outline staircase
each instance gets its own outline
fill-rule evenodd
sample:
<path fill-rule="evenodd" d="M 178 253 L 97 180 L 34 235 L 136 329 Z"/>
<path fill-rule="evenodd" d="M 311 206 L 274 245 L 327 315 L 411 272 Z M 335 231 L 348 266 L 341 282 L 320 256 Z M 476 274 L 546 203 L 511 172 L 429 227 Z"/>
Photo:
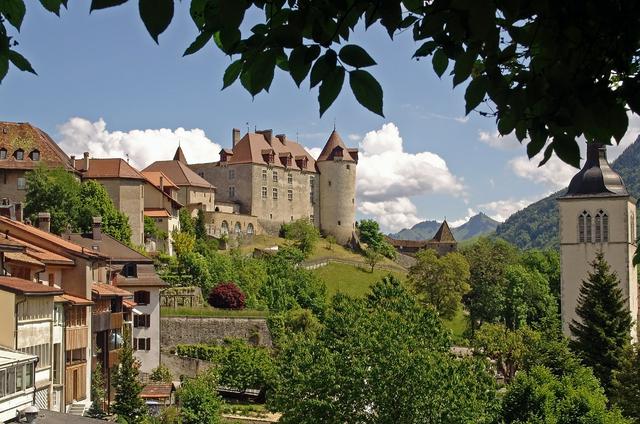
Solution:
<path fill-rule="evenodd" d="M 83 416 L 85 411 L 86 405 L 82 403 L 74 402 L 74 403 L 70 405 L 68 412 L 69 414 L 79 416 Z"/>

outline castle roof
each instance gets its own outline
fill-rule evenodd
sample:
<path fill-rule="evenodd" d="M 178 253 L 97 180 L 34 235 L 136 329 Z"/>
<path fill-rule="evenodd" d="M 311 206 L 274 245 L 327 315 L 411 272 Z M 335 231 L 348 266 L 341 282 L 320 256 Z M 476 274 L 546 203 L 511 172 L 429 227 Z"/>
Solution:
<path fill-rule="evenodd" d="M 221 152 L 221 162 L 231 164 L 251 163 L 270 166 L 303 170 L 310 170 L 315 171 L 315 161 L 302 145 L 287 138 L 284 134 L 274 136 L 272 130 L 265 130 L 252 133 L 247 133 L 234 145 L 232 149 L 223 149 Z"/>
<path fill-rule="evenodd" d="M 62 167 L 68 171 L 74 171 L 70 159 L 65 153 L 51 138 L 47 133 L 28 123 L 0 122 L 0 149 L 6 149 L 6 159 L 0 159 L 0 169 L 25 169 L 23 170 L 35 169 L 38 165 L 43 164 L 49 167 Z M 24 152 L 24 157 L 21 161 L 15 158 L 14 153 L 20 149 Z M 39 152 L 39 158 L 35 161 L 31 154 L 34 150 Z"/>
<path fill-rule="evenodd" d="M 567 192 L 564 197 L 605 196 L 628 196 L 629 194 L 620 175 L 613 170 L 608 162 L 606 152 L 606 145 L 598 143 L 588 143 L 587 150 L 587 159 L 583 167 L 572 179 L 569 185 Z"/>
<path fill-rule="evenodd" d="M 143 173 L 150 171 L 158 171 L 169 177 L 174 184 L 178 186 L 190 186 L 215 189 L 214 186 L 191 170 L 186 163 L 179 160 L 167 160 L 165 161 L 156 161 L 143 170 Z"/>
<path fill-rule="evenodd" d="M 178 146 L 178 147 L 174 155 L 173 161 L 174 160 L 176 160 L 184 164 L 187 164 L 187 161 L 183 151 L 181 148 L 181 146 Z"/>
<path fill-rule="evenodd" d="M 90 158 L 88 169 L 84 169 L 85 159 L 76 159 L 74 165 L 76 170 L 81 172 L 83 178 L 95 179 L 108 178 L 136 179 L 145 180 L 145 177 L 127 162 L 120 158 Z"/>
<path fill-rule="evenodd" d="M 342 160 L 357 162 L 358 158 L 357 154 L 358 150 L 351 148 L 347 148 L 337 131 L 334 129 L 330 135 L 322 151 L 317 160 L 318 162 L 323 161 L 331 161 L 338 157 L 342 157 Z"/>
<path fill-rule="evenodd" d="M 456 241 L 454 237 L 446 220 L 445 219 L 431 241 L 434 241 L 442 243 L 450 243 Z"/>

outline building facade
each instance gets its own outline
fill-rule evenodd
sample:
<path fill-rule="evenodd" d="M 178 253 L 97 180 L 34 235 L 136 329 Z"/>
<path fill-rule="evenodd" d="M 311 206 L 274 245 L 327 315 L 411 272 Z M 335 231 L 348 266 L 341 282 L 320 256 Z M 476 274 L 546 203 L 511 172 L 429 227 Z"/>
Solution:
<path fill-rule="evenodd" d="M 272 130 L 257 131 L 240 137 L 240 130 L 234 129 L 232 133 L 232 149 L 222 149 L 219 162 L 189 165 L 197 174 L 217 187 L 217 200 L 226 204 L 230 203 L 238 205 L 237 210 L 239 214 L 255 217 L 263 229 L 270 233 L 277 233 L 282 224 L 300 219 L 308 219 L 324 233 L 335 237 L 339 243 L 347 243 L 352 237 L 355 230 L 355 180 L 358 157 L 357 149 L 347 148 L 336 131 L 332 132 L 317 161 L 299 144 L 287 138 L 284 134 L 274 135 Z M 216 226 L 214 231 L 224 231 Z M 248 230 L 241 228 L 243 234 Z"/>
<path fill-rule="evenodd" d="M 177 199 L 178 195 L 179 187 L 163 173 L 158 171 L 143 171 L 142 174 L 146 179 L 145 185 L 144 216 L 152 219 L 155 223 L 159 231 L 163 233 L 152 240 L 145 240 L 145 246 L 150 247 L 146 250 L 152 252 L 161 251 L 173 256 L 173 232 L 180 230 L 179 211 L 183 206 Z M 155 243 L 155 246 L 151 246 L 151 242 Z"/>
<path fill-rule="evenodd" d="M 632 332 L 633 341 L 637 340 L 636 327 L 638 312 L 637 268 L 633 264 L 633 259 L 636 249 L 636 200 L 630 196 L 621 177 L 611 169 L 606 156 L 606 146 L 590 142 L 588 146 L 586 164 L 572 179 L 566 194 L 559 199 L 560 224 L 561 272 L 561 311 L 563 331 L 567 336 L 571 336 L 570 325 L 573 320 L 579 320 L 575 312 L 582 282 L 586 280 L 597 253 L 601 252 L 619 279 L 621 290 L 634 325 Z"/>

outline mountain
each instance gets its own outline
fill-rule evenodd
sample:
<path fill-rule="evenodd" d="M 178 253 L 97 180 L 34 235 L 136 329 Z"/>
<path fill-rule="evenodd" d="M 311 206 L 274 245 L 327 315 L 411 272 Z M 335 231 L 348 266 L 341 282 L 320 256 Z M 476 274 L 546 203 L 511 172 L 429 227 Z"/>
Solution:
<path fill-rule="evenodd" d="M 534 203 L 510 216 L 504 223 L 499 225 L 496 231 L 497 235 L 523 249 L 538 248 L 559 248 L 559 242 L 558 238 L 559 226 L 558 208 L 556 198 L 566 193 L 566 188 Z M 628 191 L 637 200 L 640 196 L 640 141 L 640 137 L 628 147 L 612 164 L 612 168 L 621 175 Z"/>
<path fill-rule="evenodd" d="M 499 223 L 483 213 L 479 213 L 471 218 L 465 223 L 460 226 L 451 229 L 457 241 L 463 241 L 481 235 L 491 233 L 495 231 Z M 432 238 L 440 227 L 441 223 L 434 220 L 420 222 L 409 229 L 404 229 L 394 234 L 390 234 L 389 236 L 396 239 L 409 240 L 427 240 Z"/>

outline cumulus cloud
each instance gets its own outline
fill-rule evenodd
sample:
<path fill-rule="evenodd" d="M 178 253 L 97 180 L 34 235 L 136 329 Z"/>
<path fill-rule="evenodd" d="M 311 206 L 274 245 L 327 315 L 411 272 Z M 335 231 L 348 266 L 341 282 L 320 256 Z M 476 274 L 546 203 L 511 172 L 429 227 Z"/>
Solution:
<path fill-rule="evenodd" d="M 509 166 L 517 176 L 536 182 L 555 190 L 560 189 L 566 186 L 577 171 L 575 168 L 563 162 L 554 155 L 543 167 L 538 166 L 544 155 L 540 154 L 531 159 L 525 156 L 520 156 L 509 161 Z"/>
<path fill-rule="evenodd" d="M 101 158 L 115 157 L 128 158 L 132 166 L 142 169 L 154 161 L 172 159 L 179 142 L 189 163 L 217 161 L 219 157 L 220 146 L 207 137 L 203 130 L 178 128 L 174 130 L 165 128 L 124 131 L 108 131 L 106 122 L 102 118 L 97 121 L 93 122 L 83 118 L 74 117 L 58 127 L 61 138 L 59 144 L 64 151 L 71 155 L 81 156 L 86 151 L 90 152 L 92 157 Z"/>
<path fill-rule="evenodd" d="M 445 160 L 436 154 L 430 152 L 410 153 L 404 151 L 403 142 L 396 124 L 388 123 L 378 130 L 368 132 L 360 144 L 360 156 L 357 175 L 357 194 L 359 202 L 358 210 L 364 214 L 373 215 L 385 229 L 393 231 L 419 222 L 415 207 L 409 199 L 414 196 L 436 193 L 444 193 L 458 197 L 465 196 L 465 189 L 462 179 L 456 176 L 449 170 Z"/>
<path fill-rule="evenodd" d="M 505 200 L 499 200 L 486 203 L 479 205 L 479 208 L 483 210 L 488 215 L 493 219 L 500 222 L 504 222 L 508 217 L 532 203 L 532 200 L 526 199 L 509 199 Z"/>
<path fill-rule="evenodd" d="M 353 134 L 348 134 L 347 138 L 352 141 L 358 141 L 362 138 L 360 134 L 352 133 Z"/>
<path fill-rule="evenodd" d="M 450 227 L 455 228 L 460 226 L 464 224 L 469 221 L 469 219 L 477 214 L 477 213 L 478 212 L 471 208 L 469 208 L 468 207 L 466 216 L 463 218 L 452 221 L 449 222 Z"/>
<path fill-rule="evenodd" d="M 519 147 L 520 143 L 518 142 L 516 137 L 512 134 L 505 136 L 503 136 L 496 130 L 492 132 L 488 131 L 478 130 L 478 139 L 482 142 L 492 147 L 500 149 L 513 149 Z"/>
<path fill-rule="evenodd" d="M 375 216 L 377 221 L 384 230 L 394 232 L 398 231 L 404 228 L 409 228 L 423 220 L 418 216 L 416 207 L 408 197 L 401 197 L 392 200 L 376 202 L 370 202 L 366 201 L 359 203 L 358 209 L 362 214 Z"/>
<path fill-rule="evenodd" d="M 317 159 L 321 153 L 323 148 L 315 147 L 312 148 L 306 147 L 305 148 L 310 155 L 315 159 Z"/>

